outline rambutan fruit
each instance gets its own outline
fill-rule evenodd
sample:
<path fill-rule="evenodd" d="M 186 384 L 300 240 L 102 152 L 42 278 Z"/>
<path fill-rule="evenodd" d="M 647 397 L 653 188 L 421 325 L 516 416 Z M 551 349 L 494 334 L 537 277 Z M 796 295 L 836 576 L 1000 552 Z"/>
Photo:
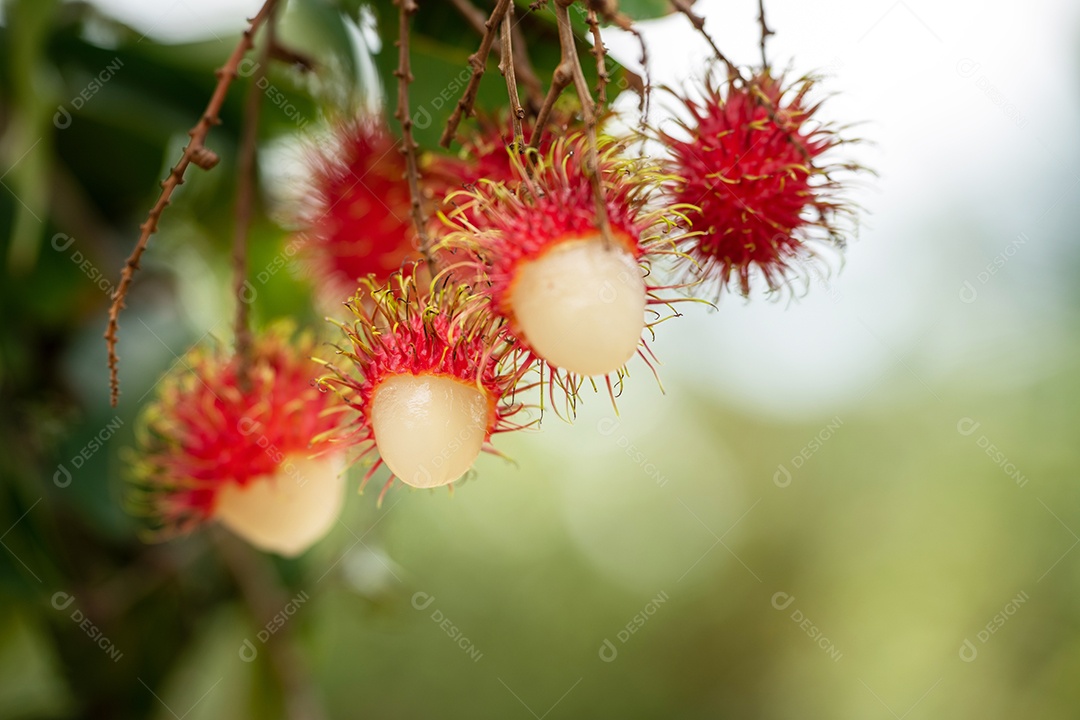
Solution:
<path fill-rule="evenodd" d="M 650 262 L 658 255 L 671 252 L 664 241 L 668 211 L 649 207 L 648 202 L 660 179 L 655 169 L 620 157 L 621 144 L 605 139 L 599 153 L 598 170 L 609 232 L 606 238 L 601 230 L 595 193 L 587 166 L 588 144 L 582 135 L 556 139 L 547 155 L 533 153 L 523 162 L 513 158 L 516 177 L 513 182 L 482 181 L 473 191 L 460 194 L 464 201 L 448 218 L 460 226 L 443 240 L 446 247 L 466 250 L 464 263 L 474 265 L 474 288 L 490 296 L 493 311 L 508 320 L 510 332 L 552 368 L 583 376 L 603 376 L 619 371 L 639 349 L 646 322 L 646 304 L 664 302 L 654 295 L 659 288 L 647 282 Z"/>
<path fill-rule="evenodd" d="M 197 346 L 159 382 L 156 399 L 144 409 L 139 422 L 134 460 L 135 508 L 149 516 L 158 531 L 166 536 L 186 531 L 214 519 L 258 548 L 288 556 L 298 555 L 324 536 L 337 520 L 343 501 L 345 456 L 341 449 L 330 444 L 326 437 L 337 425 L 343 408 L 333 394 L 322 392 L 313 382 L 321 367 L 310 359 L 315 343 L 308 334 L 291 341 L 291 328 L 276 325 L 254 341 L 245 376 L 239 358 L 216 343 Z"/>
<path fill-rule="evenodd" d="M 511 419 L 524 408 L 514 395 L 532 363 L 532 357 L 502 332 L 501 321 L 489 313 L 482 302 L 462 287 L 438 286 L 419 291 L 413 274 L 397 274 L 383 287 L 372 278 L 366 279 L 348 305 L 356 317 L 351 325 L 339 324 L 348 342 L 338 352 L 349 362 L 328 365 L 331 372 L 319 382 L 335 389 L 358 416 L 338 440 L 361 449 L 361 456 L 374 451 L 378 456 L 364 482 L 384 463 L 395 477 L 413 487 L 430 488 L 451 484 L 467 472 L 482 450 L 495 453 L 490 441 L 495 434 L 521 428 Z"/>
<path fill-rule="evenodd" d="M 327 141 L 309 152 L 307 162 L 309 174 L 303 196 L 299 201 L 299 224 L 302 234 L 301 265 L 327 303 L 336 306 L 353 295 L 360 278 L 374 275 L 380 282 L 420 257 L 410 216 L 410 197 L 408 184 L 404 178 L 405 164 L 395 140 L 380 118 L 363 117 L 337 124 Z"/>
<path fill-rule="evenodd" d="M 670 155 L 667 170 L 675 179 L 665 186 L 674 202 L 697 208 L 688 212 L 692 230 L 677 245 L 694 265 L 686 274 L 713 287 L 715 296 L 734 283 L 744 296 L 750 293 L 752 275 L 759 274 L 772 291 L 786 283 L 795 263 L 816 256 L 815 243 L 823 242 L 842 248 L 845 242 L 843 222 L 851 217 L 851 209 L 838 198 L 843 187 L 836 177 L 838 170 L 858 170 L 854 165 L 832 163 L 829 152 L 845 142 L 832 127 L 814 121 L 820 105 L 807 101 L 815 82 L 808 76 L 785 88 L 784 77 L 774 78 L 766 67 L 746 80 L 736 79 L 720 87 L 708 76 L 694 98 L 679 97 L 689 114 L 680 121 L 679 137 L 660 133 Z"/>

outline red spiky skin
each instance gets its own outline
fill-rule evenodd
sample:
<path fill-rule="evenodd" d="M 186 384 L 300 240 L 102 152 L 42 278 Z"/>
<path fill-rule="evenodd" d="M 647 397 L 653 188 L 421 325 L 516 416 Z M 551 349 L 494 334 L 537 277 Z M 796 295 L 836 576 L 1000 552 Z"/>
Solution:
<path fill-rule="evenodd" d="M 462 144 L 462 152 L 456 157 L 439 154 L 425 157 L 424 177 L 434 199 L 440 206 L 445 200 L 453 204 L 452 193 L 471 189 L 482 181 L 495 182 L 512 182 L 519 178 L 512 159 L 514 139 L 509 119 L 504 117 L 488 115 L 479 115 L 475 132 L 468 135 Z M 550 149 L 553 137 L 564 136 L 569 133 L 570 116 L 556 111 L 552 115 L 538 149 L 543 154 Z M 523 122 L 523 139 L 528 142 L 534 130 L 529 120 Z"/>
<path fill-rule="evenodd" d="M 372 274 L 380 281 L 420 257 L 415 245 L 415 232 L 411 223 L 409 186 L 404 178 L 405 164 L 394 139 L 379 119 L 361 118 L 342 123 L 336 127 L 329 142 L 311 152 L 308 159 L 309 177 L 300 219 L 305 240 L 302 255 L 307 272 L 321 292 L 335 304 L 352 296 L 360 279 Z"/>
<path fill-rule="evenodd" d="M 134 474 L 137 501 L 151 517 L 155 525 L 167 535 L 193 528 L 213 515 L 219 490 L 228 483 L 244 486 L 275 474 L 286 460 L 299 454 L 307 456 L 332 449 L 325 435 L 337 427 L 342 407 L 334 394 L 322 392 L 314 383 L 322 367 L 310 359 L 316 345 L 309 335 L 290 342 L 291 329 L 278 325 L 254 341 L 246 388 L 240 382 L 238 357 L 217 344 L 197 346 L 159 383 L 157 397 L 144 411 L 140 419 Z"/>
<path fill-rule="evenodd" d="M 476 289 L 490 296 L 493 311 L 510 321 L 512 331 L 517 331 L 510 301 L 511 290 L 520 264 L 537 258 L 566 240 L 597 235 L 597 208 L 593 188 L 584 166 L 588 151 L 587 142 L 581 135 L 555 140 L 550 151 L 528 175 L 521 163 L 514 163 L 514 178 L 511 182 L 481 184 L 470 193 L 464 195 L 460 211 L 450 217 L 465 228 L 449 235 L 444 244 L 451 249 L 463 248 L 475 255 Z M 609 142 L 600 150 L 599 171 L 603 181 L 605 204 L 613 238 L 639 261 L 648 251 L 655 217 L 643 207 L 652 188 L 648 179 L 628 171 L 629 165 L 617 157 L 618 145 Z"/>
<path fill-rule="evenodd" d="M 484 450 L 494 452 L 489 442 L 494 434 L 522 428 L 511 419 L 526 407 L 514 399 L 520 381 L 530 370 L 533 361 L 518 344 L 504 336 L 500 321 L 487 311 L 482 300 L 469 295 L 463 287 L 426 288 L 419 293 L 414 274 L 397 274 L 381 288 L 370 278 L 363 281 L 354 298 L 347 304 L 356 316 L 352 326 L 340 325 L 348 344 L 338 350 L 349 362 L 343 366 L 329 365 L 332 374 L 319 379 L 323 386 L 335 389 L 349 407 L 356 411 L 355 420 L 334 440 L 362 449 L 361 456 L 376 449 L 370 414 L 376 390 L 386 378 L 397 375 L 436 375 L 451 378 L 481 390 L 488 401 L 489 411 Z M 381 460 L 372 467 L 368 477 L 378 468 Z"/>
<path fill-rule="evenodd" d="M 694 234 L 678 245 L 698 265 L 693 274 L 712 284 L 717 294 L 734 282 L 745 296 L 750 293 L 750 278 L 756 268 L 772 290 L 783 283 L 793 261 L 808 252 L 807 241 L 819 235 L 836 242 L 838 238 L 834 220 L 845 210 L 834 198 L 838 186 L 827 176 L 831 167 L 823 164 L 822 155 L 842 142 L 830 129 L 810 123 L 819 106 L 809 106 L 805 99 L 813 84 L 806 78 L 791 88 L 783 88 L 783 78 L 775 79 L 765 70 L 744 83 L 729 84 L 724 91 L 707 80 L 700 100 L 684 99 L 691 120 L 682 123 L 685 137 L 679 139 L 663 134 L 671 155 L 670 173 L 679 179 L 669 187 L 673 201 L 698 208 L 688 212 Z"/>

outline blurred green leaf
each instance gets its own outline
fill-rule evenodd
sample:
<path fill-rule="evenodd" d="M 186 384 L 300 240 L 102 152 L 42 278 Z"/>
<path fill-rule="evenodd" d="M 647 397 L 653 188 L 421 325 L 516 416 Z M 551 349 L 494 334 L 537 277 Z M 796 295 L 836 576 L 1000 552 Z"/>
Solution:
<path fill-rule="evenodd" d="M 60 672 L 60 665 L 44 622 L 29 611 L 7 605 L 0 618 L 0 718 L 58 717 L 69 716 L 74 706 L 73 698 Z"/>

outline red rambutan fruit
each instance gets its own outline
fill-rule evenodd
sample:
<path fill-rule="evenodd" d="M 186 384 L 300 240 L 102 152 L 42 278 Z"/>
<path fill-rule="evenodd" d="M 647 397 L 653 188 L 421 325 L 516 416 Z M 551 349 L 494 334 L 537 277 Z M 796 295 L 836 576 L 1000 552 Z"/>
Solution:
<path fill-rule="evenodd" d="M 665 186 L 674 202 L 695 208 L 687 213 L 693 229 L 677 245 L 696 265 L 687 275 L 713 285 L 717 296 L 733 282 L 745 296 L 749 294 L 752 275 L 757 271 L 773 291 L 785 283 L 795 262 L 815 256 L 814 241 L 823 241 L 842 248 L 845 239 L 839 222 L 851 216 L 850 209 L 837 198 L 842 186 L 833 177 L 839 169 L 855 170 L 855 166 L 832 164 L 827 158 L 828 152 L 844 142 L 833 128 L 813 121 L 820 104 L 810 104 L 807 99 L 815 81 L 807 77 L 787 87 L 766 68 L 745 81 L 737 80 L 722 88 L 706 78 L 699 100 L 681 97 L 690 119 L 680 121 L 680 137 L 660 133 L 671 154 L 667 169 L 675 179 Z"/>
<path fill-rule="evenodd" d="M 603 139 L 598 165 L 611 237 L 605 239 L 598 227 L 596 198 L 586 163 L 589 145 L 582 135 L 556 139 L 548 154 L 531 153 L 523 162 L 513 158 L 516 177 L 512 183 L 482 180 L 472 192 L 459 194 L 464 200 L 448 218 L 461 226 L 443 240 L 446 247 L 466 250 L 464 263 L 474 264 L 474 289 L 490 296 L 493 311 L 509 321 L 509 331 L 552 368 L 583 376 L 598 376 L 618 372 L 639 349 L 646 322 L 646 304 L 660 301 L 647 281 L 650 259 L 663 252 L 666 211 L 650 208 L 647 202 L 657 186 L 659 173 L 640 162 L 620 158 L 621 144 Z"/>
<path fill-rule="evenodd" d="M 365 483 L 383 463 L 400 481 L 417 488 L 432 488 L 456 482 L 472 465 L 482 449 L 497 454 L 491 444 L 492 435 L 523 427 L 511 420 L 525 407 L 514 398 L 533 359 L 501 331 L 501 323 L 464 287 L 437 286 L 419 291 L 413 274 L 397 274 L 381 287 L 371 278 L 364 280 L 349 305 L 356 318 L 351 325 L 339 324 L 348 342 L 338 353 L 349 360 L 344 367 L 328 365 L 332 373 L 319 382 L 336 390 L 358 416 L 337 440 L 361 449 L 361 456 L 375 451 L 379 456 L 364 479 Z"/>
<path fill-rule="evenodd" d="M 303 552 L 329 531 L 343 506 L 344 454 L 324 437 L 337 426 L 342 407 L 334 394 L 322 392 L 313 382 L 321 367 L 310 359 L 315 343 L 308 334 L 290 342 L 291 329 L 277 325 L 255 340 L 245 382 L 241 380 L 239 358 L 216 343 L 197 346 L 159 382 L 156 399 L 144 409 L 139 421 L 133 471 L 135 508 L 150 516 L 157 530 L 165 536 L 188 531 L 206 521 L 215 519 L 256 547 L 291 557 Z"/>
<path fill-rule="evenodd" d="M 367 117 L 343 122 L 336 126 L 326 144 L 312 150 L 308 157 L 309 176 L 305 194 L 300 203 L 299 222 L 304 241 L 301 252 L 302 266 L 329 304 L 337 305 L 352 296 L 361 278 L 373 275 L 381 282 L 421 256 L 415 245 L 415 232 L 411 222 L 409 186 L 404 178 L 405 164 L 394 138 L 380 119 Z"/>

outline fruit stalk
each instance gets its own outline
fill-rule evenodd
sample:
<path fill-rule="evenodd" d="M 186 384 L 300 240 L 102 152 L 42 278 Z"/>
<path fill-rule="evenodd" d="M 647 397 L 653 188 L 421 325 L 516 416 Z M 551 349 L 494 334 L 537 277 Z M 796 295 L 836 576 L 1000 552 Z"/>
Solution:
<path fill-rule="evenodd" d="M 427 223 L 422 210 L 419 172 L 416 153 L 418 146 L 412 135 L 412 121 L 409 106 L 409 85 L 413 79 L 410 67 L 409 34 L 410 18 L 419 8 L 414 0 L 394 0 L 400 9 L 399 22 L 399 68 L 394 72 L 398 80 L 398 104 L 395 116 L 401 124 L 403 146 L 401 150 L 406 160 L 406 175 L 409 187 L 411 215 L 418 240 L 419 248 L 425 259 L 432 278 L 436 275 L 436 267 L 431 251 L 431 242 L 426 229 Z"/>
<path fill-rule="evenodd" d="M 125 307 L 125 299 L 135 273 L 139 269 L 141 257 L 147 246 L 150 236 L 157 231 L 160 218 L 177 187 L 184 182 L 184 176 L 190 164 L 194 163 L 204 170 L 211 170 L 220 158 L 204 144 L 211 127 L 221 123 L 219 114 L 232 81 L 238 76 L 238 65 L 253 45 L 253 38 L 258 28 L 270 17 L 278 0 L 267 0 L 250 22 L 239 42 L 226 62 L 216 73 L 218 82 L 205 111 L 199 121 L 188 133 L 191 138 L 180 159 L 161 184 L 162 190 L 146 221 L 140 227 L 140 236 L 121 273 L 120 281 L 112 297 L 107 328 L 104 335 L 107 345 L 110 380 L 110 402 L 113 407 L 117 405 L 119 397 L 117 338 L 120 311 Z"/>

